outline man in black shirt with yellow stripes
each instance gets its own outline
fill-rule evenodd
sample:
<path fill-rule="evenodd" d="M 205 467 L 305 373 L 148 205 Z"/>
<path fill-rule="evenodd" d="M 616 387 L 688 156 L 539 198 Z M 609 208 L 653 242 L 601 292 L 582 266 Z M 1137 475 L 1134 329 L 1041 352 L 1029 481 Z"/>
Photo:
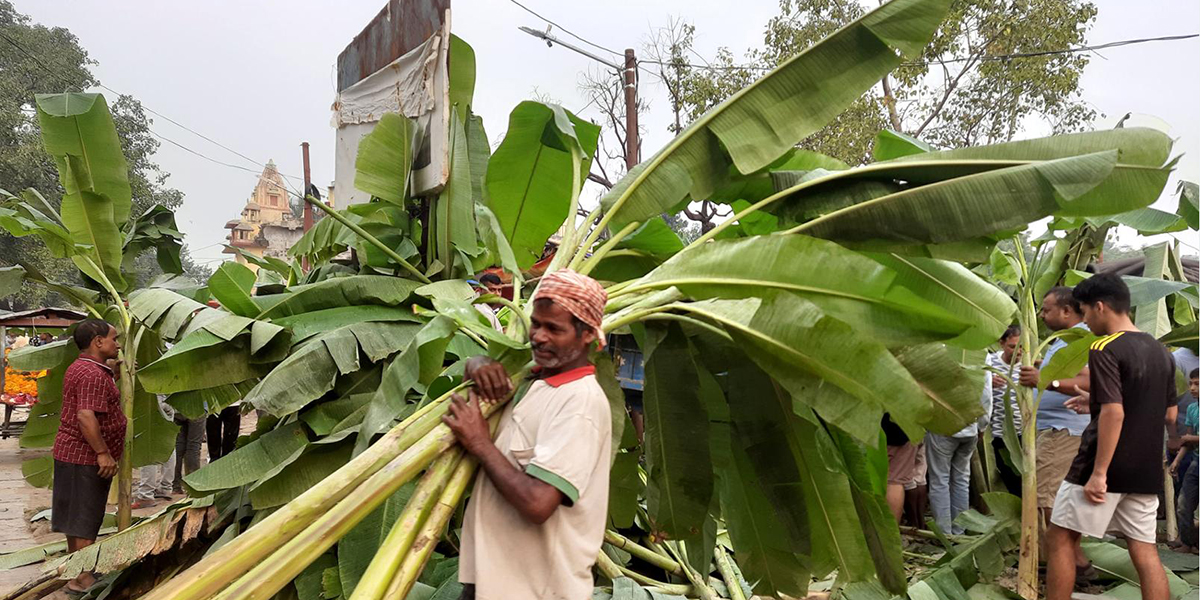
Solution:
<path fill-rule="evenodd" d="M 1092 419 L 1083 433 L 1078 454 L 1056 496 L 1047 537 L 1047 600 L 1069 600 L 1074 586 L 1075 572 L 1074 548 L 1082 534 L 1099 538 L 1109 531 L 1118 531 L 1127 539 L 1129 552 L 1140 579 L 1143 600 L 1167 599 L 1170 593 L 1156 547 L 1156 517 L 1159 494 L 1162 490 L 1164 426 L 1173 427 L 1176 415 L 1173 359 L 1167 350 L 1153 337 L 1137 329 L 1129 317 L 1130 297 L 1128 288 L 1118 275 L 1104 274 L 1091 277 L 1074 287 L 1074 296 L 1083 309 L 1084 319 L 1092 332 L 1103 337 L 1092 344 L 1089 355 L 1090 399 L 1083 395 L 1068 402 L 1079 411 L 1087 409 Z"/>

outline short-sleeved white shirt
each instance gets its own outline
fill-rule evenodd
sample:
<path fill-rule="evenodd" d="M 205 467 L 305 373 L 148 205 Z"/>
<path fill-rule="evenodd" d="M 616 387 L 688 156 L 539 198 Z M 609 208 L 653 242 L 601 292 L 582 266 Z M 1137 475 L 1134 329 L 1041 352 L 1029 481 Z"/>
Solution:
<path fill-rule="evenodd" d="M 482 471 L 478 474 L 465 514 L 459 568 L 459 581 L 476 585 L 476 600 L 586 600 L 594 588 L 591 569 L 601 547 L 606 520 L 611 452 L 611 415 L 608 400 L 589 366 L 533 382 L 524 397 L 504 409 L 495 443 L 512 465 L 560 490 L 566 499 L 540 526 L 527 520 L 510 504 Z"/>

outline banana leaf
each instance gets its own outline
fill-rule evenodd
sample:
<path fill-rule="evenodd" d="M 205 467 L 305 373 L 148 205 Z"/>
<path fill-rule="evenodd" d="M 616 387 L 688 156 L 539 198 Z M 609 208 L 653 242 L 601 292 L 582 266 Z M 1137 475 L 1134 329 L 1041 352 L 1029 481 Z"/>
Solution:
<path fill-rule="evenodd" d="M 191 490 L 202 493 L 234 488 L 255 482 L 293 455 L 298 453 L 309 443 L 303 424 L 292 422 L 265 433 L 257 439 L 236 449 L 231 453 L 184 477 L 184 481 Z"/>
<path fill-rule="evenodd" d="M 123 263 L 128 269 L 133 263 L 134 259 L 144 251 L 151 248 L 155 249 L 157 263 L 164 273 L 181 274 L 183 270 L 180 255 L 183 235 L 176 226 L 174 214 L 170 209 L 156 204 L 129 222 L 123 244 Z"/>
<path fill-rule="evenodd" d="M 408 180 L 414 158 L 413 145 L 416 127 L 412 120 L 399 113 L 384 113 L 371 132 L 360 141 L 355 164 L 354 187 L 372 196 L 404 208 L 408 190 Z"/>
<path fill-rule="evenodd" d="M 649 478 L 647 489 L 647 507 L 656 534 L 661 533 L 673 539 L 686 541 L 698 538 L 702 533 L 699 527 L 707 516 L 713 493 L 713 472 L 709 450 L 708 416 L 700 395 L 700 375 L 693 358 L 694 351 L 679 326 L 672 323 L 664 329 L 656 328 L 647 332 L 648 345 L 646 352 L 644 392 L 646 455 Z"/>
<path fill-rule="evenodd" d="M 915 154 L 930 152 L 934 150 L 929 144 L 900 132 L 885 129 L 877 134 L 872 151 L 872 155 L 875 161 L 885 161 Z"/>
<path fill-rule="evenodd" d="M 904 60 L 918 56 L 943 19 L 950 3 L 943 0 L 894 0 L 852 22 L 789 60 L 715 107 L 684 130 L 659 152 L 630 171 L 601 201 L 613 230 L 619 230 L 626 224 L 664 213 L 689 197 L 703 200 L 726 182 L 726 175 L 733 165 L 742 173 L 751 173 L 769 165 L 804 138 L 817 131 Z"/>
<path fill-rule="evenodd" d="M 1164 336 L 1171 331 L 1171 324 L 1165 299 L 1159 298 L 1140 305 L 1134 305 L 1134 312 L 1135 324 L 1138 329 L 1157 338 Z M 1169 275 L 1169 247 L 1166 241 L 1143 249 L 1145 263 L 1143 269 L 1143 278 L 1163 280 Z"/>
<path fill-rule="evenodd" d="M 489 160 L 485 182 L 487 201 L 514 253 L 519 267 L 526 270 L 540 258 L 547 239 L 558 230 L 568 216 L 572 199 L 573 171 L 577 168 L 580 181 L 586 178 L 599 136 L 599 127 L 577 117 L 560 107 L 525 100 L 510 112 L 509 125 L 504 139 Z M 582 164 L 575 166 L 570 153 L 573 146 L 581 153 Z"/>
<path fill-rule="evenodd" d="M 55 160 L 64 190 L 60 208 L 63 223 L 77 243 L 93 247 L 88 253 L 102 272 L 95 271 L 77 256 L 75 262 L 90 277 L 99 281 L 105 276 L 121 290 L 125 284 L 121 271 L 122 243 L 119 226 L 129 220 L 132 203 L 132 192 L 128 178 L 128 167 L 105 99 L 99 93 L 37 94 L 35 100 L 44 148 Z"/>
<path fill-rule="evenodd" d="M 981 279 L 964 277 L 947 267 L 935 273 L 922 273 L 911 267 L 902 275 L 878 262 L 833 243 L 803 236 L 758 236 L 740 240 L 721 240 L 686 249 L 620 293 L 675 287 L 696 299 L 762 296 L 766 288 L 785 291 L 816 304 L 829 315 L 856 326 L 887 345 L 911 344 L 915 340 L 928 341 L 954 338 L 978 327 L 990 341 L 998 338 L 1013 310 L 992 296 L 999 292 Z M 953 274 L 949 282 L 935 278 Z M 944 290 L 955 285 L 953 294 Z"/>
<path fill-rule="evenodd" d="M 1180 181 L 1177 187 L 1177 193 L 1179 197 L 1179 201 L 1176 212 L 1179 216 L 1183 217 L 1188 227 L 1194 230 L 1200 229 L 1200 187 L 1195 182 L 1187 181 Z"/>
<path fill-rule="evenodd" d="M 422 283 L 396 277 L 373 275 L 356 275 L 347 277 L 339 277 L 315 283 L 291 286 L 286 293 L 254 298 L 260 309 L 259 319 L 286 317 L 319 310 L 355 305 L 371 305 L 394 306 L 404 303 Z"/>
<path fill-rule="evenodd" d="M 256 408 L 277 416 L 291 414 L 332 389 L 338 376 L 353 373 L 361 368 L 360 351 L 370 362 L 376 362 L 403 348 L 419 329 L 417 325 L 404 323 L 362 322 L 335 329 L 309 339 L 296 347 L 289 356 L 271 370 L 244 399 Z"/>
<path fill-rule="evenodd" d="M 255 273 L 247 267 L 232 261 L 228 261 L 221 264 L 209 279 L 208 286 L 210 292 L 220 303 L 222 307 L 237 315 L 253 318 L 259 313 L 259 309 L 252 299 L 252 294 L 256 281 Z"/>

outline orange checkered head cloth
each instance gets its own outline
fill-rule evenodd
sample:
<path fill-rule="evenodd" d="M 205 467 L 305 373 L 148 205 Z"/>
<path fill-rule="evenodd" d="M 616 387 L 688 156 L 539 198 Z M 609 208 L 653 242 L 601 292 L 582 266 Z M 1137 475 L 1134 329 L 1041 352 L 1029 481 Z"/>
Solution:
<path fill-rule="evenodd" d="M 605 340 L 601 326 L 607 297 L 606 291 L 596 280 L 568 269 L 561 269 L 543 277 L 532 300 L 545 298 L 553 301 L 584 323 L 594 328 L 600 348 L 604 348 Z"/>

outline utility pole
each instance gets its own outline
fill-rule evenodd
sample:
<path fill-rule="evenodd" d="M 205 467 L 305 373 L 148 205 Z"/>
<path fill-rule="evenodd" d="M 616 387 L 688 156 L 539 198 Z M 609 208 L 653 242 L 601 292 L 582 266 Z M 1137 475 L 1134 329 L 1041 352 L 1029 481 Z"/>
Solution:
<path fill-rule="evenodd" d="M 302 192 L 303 196 L 301 200 L 303 204 L 303 230 L 306 234 L 312 227 L 313 223 L 313 218 L 312 207 L 306 199 L 311 190 L 311 174 L 310 167 L 309 146 L 309 142 L 302 142 L 303 186 Z M 307 257 L 303 258 L 302 267 L 305 272 L 309 269 L 309 262 Z"/>
<path fill-rule="evenodd" d="M 638 125 L 637 102 L 637 63 L 633 48 L 626 48 L 625 53 L 624 84 L 624 91 L 626 106 L 626 162 L 627 172 L 632 170 L 640 161 L 639 156 L 640 143 Z"/>
<path fill-rule="evenodd" d="M 522 26 L 518 30 L 545 41 L 549 47 L 557 44 L 614 69 L 621 78 L 626 106 L 626 170 L 631 170 L 639 161 L 640 140 L 638 130 L 637 101 L 637 62 L 633 48 L 625 49 L 623 66 L 552 36 L 548 30 L 542 31 Z"/>

